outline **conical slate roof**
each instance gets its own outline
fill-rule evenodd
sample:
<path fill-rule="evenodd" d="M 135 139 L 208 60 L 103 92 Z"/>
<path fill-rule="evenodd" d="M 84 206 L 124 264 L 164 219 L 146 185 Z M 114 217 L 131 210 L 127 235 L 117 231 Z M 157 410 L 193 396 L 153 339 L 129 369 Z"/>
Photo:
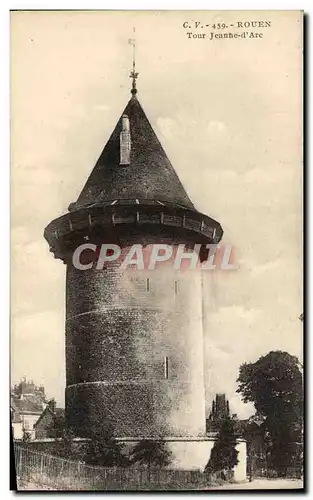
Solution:
<path fill-rule="evenodd" d="M 122 121 L 121 117 L 108 141 L 75 204 L 75 210 L 90 204 L 119 200 L 138 200 L 142 203 L 149 202 L 160 203 L 164 202 L 178 204 L 190 209 L 195 209 L 150 124 L 136 96 L 132 96 L 122 115 L 127 115 L 129 120 L 131 141 L 130 165 L 120 165 L 120 135 L 122 128 Z"/>

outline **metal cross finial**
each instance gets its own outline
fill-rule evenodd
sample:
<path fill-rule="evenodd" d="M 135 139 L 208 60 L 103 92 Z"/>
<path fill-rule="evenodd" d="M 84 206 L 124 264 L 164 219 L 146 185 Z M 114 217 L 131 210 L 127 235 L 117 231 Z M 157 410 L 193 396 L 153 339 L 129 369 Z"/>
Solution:
<path fill-rule="evenodd" d="M 136 80 L 138 77 L 139 73 L 137 72 L 136 71 L 136 63 L 135 58 L 136 52 L 135 54 L 136 44 L 136 40 L 135 38 L 131 38 L 130 40 L 129 38 L 129 45 L 130 43 L 133 47 L 133 67 L 131 72 L 130 73 L 130 78 L 132 78 L 132 87 L 131 92 L 133 96 L 135 96 L 137 92 L 136 84 Z M 133 29 L 134 37 L 135 35 L 135 26 Z"/>

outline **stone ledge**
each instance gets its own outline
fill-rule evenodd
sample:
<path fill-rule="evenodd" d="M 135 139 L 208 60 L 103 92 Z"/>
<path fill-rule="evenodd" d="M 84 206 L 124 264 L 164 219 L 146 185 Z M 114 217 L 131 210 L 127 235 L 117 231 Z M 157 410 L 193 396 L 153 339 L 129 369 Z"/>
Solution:
<path fill-rule="evenodd" d="M 104 207 L 94 206 L 68 213 L 52 221 L 45 229 L 44 235 L 50 246 L 50 250 L 55 254 L 56 258 L 62 258 L 63 250 L 59 251 L 63 245 L 68 246 L 67 240 L 75 236 L 76 233 L 80 237 L 83 231 L 90 232 L 96 227 L 100 227 L 105 230 L 113 227 L 115 232 L 118 227 L 132 227 L 143 228 L 149 226 L 155 228 L 159 226 L 161 232 L 163 228 L 171 228 L 186 231 L 186 234 L 193 235 L 195 240 L 201 239 L 204 242 L 216 244 L 222 239 L 223 231 L 219 223 L 206 215 L 176 206 L 171 207 L 144 205 L 134 205 L 126 206 L 113 205 Z"/>

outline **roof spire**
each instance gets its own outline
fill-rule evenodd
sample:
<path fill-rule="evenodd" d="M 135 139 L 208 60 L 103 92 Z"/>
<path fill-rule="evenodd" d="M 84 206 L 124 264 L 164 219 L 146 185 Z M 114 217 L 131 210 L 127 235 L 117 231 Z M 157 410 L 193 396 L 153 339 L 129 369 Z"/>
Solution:
<path fill-rule="evenodd" d="M 135 57 L 136 53 L 135 52 L 136 46 L 135 31 L 135 27 L 133 28 L 134 38 L 129 39 L 129 45 L 130 43 L 133 47 L 133 66 L 129 76 L 132 78 L 132 85 L 131 94 L 132 94 L 134 98 L 137 92 L 136 84 L 136 80 L 138 77 L 139 73 L 137 72 L 136 71 L 136 62 Z"/>

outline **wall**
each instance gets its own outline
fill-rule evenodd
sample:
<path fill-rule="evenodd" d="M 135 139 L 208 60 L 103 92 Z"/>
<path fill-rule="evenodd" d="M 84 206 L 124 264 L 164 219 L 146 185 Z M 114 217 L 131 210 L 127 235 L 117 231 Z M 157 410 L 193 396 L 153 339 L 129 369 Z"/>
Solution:
<path fill-rule="evenodd" d="M 20 414 L 20 415 L 22 422 L 22 429 L 26 429 L 24 430 L 29 434 L 31 439 L 35 439 L 35 431 L 34 426 L 40 416 L 40 414 Z"/>
<path fill-rule="evenodd" d="M 172 453 L 173 460 L 171 467 L 175 469 L 189 470 L 196 469 L 203 471 L 209 460 L 210 454 L 214 444 L 214 440 L 186 441 L 172 441 L 168 442 L 168 446 Z"/>
<path fill-rule="evenodd" d="M 40 414 L 20 414 L 21 417 L 23 422 L 23 427 L 24 427 L 26 431 L 30 431 L 34 429 L 34 426 L 40 416 Z"/>
<path fill-rule="evenodd" d="M 118 436 L 194 436 L 205 435 L 205 409 L 203 363 L 202 294 L 200 271 L 175 271 L 170 263 L 160 265 L 153 271 L 139 271 L 135 270 L 119 271 L 115 263 L 111 263 L 103 270 L 79 271 L 69 264 L 67 271 L 66 356 L 67 375 L 66 410 L 68 419 L 78 430 L 78 435 L 85 437 L 89 429 L 99 429 L 109 421 Z M 168 378 L 165 378 L 165 357 L 168 357 Z"/>
<path fill-rule="evenodd" d="M 188 438 L 173 439 L 169 438 L 164 438 L 168 448 L 172 452 L 170 468 L 172 469 L 187 470 L 198 470 L 203 471 L 208 463 L 212 449 L 214 445 L 214 438 L 200 438 L 196 439 Z M 234 470 L 234 481 L 246 481 L 246 442 L 242 440 L 238 440 L 236 448 L 238 451 L 238 463 Z M 129 450 L 136 444 L 136 440 L 126 440 L 120 439 L 121 442 L 125 443 L 127 451 Z"/>
<path fill-rule="evenodd" d="M 16 423 L 12 423 L 13 435 L 13 439 L 22 439 L 23 437 L 23 427 L 22 422 L 14 422 Z"/>
<path fill-rule="evenodd" d="M 41 438 L 43 439 L 33 440 L 26 443 L 24 442 L 16 442 L 15 445 L 28 449 L 31 451 L 41 452 L 50 455 L 58 457 L 62 454 L 62 450 L 64 449 L 64 445 L 61 439 L 49 438 Z M 73 439 L 73 455 L 70 459 L 75 460 L 83 459 L 86 449 L 86 440 Z"/>
<path fill-rule="evenodd" d="M 238 440 L 238 442 L 236 448 L 238 451 L 238 458 L 239 462 L 234 471 L 234 480 L 237 481 L 245 481 L 247 478 L 247 448 L 246 441 L 242 440 Z"/>

